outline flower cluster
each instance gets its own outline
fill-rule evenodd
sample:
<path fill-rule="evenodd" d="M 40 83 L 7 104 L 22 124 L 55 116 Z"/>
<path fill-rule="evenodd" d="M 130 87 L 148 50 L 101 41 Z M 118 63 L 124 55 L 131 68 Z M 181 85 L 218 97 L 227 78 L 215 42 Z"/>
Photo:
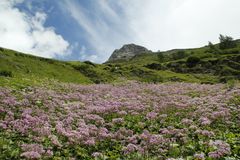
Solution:
<path fill-rule="evenodd" d="M 184 159 L 188 157 L 201 160 L 211 158 L 221 158 L 226 156 L 236 158 L 238 152 L 236 139 L 239 139 L 240 125 L 240 121 L 238 116 L 240 112 L 238 96 L 240 96 L 240 89 L 236 87 L 230 90 L 221 84 L 214 85 L 181 83 L 163 84 L 144 84 L 133 82 L 123 84 L 111 84 L 90 85 L 86 86 L 70 84 L 59 84 L 52 89 L 41 87 L 30 87 L 24 90 L 18 89 L 0 88 L 0 138 L 3 138 L 3 146 L 12 146 L 3 148 L 16 149 L 13 159 L 48 159 L 66 157 L 69 159 L 91 159 L 98 158 L 121 159 L 139 159 L 133 156 L 140 156 L 144 159 L 150 158 L 157 159 Z M 197 93 L 198 96 L 192 96 Z"/>
<path fill-rule="evenodd" d="M 217 140 L 215 141 L 210 141 L 209 144 L 211 147 L 215 148 L 215 151 L 209 152 L 208 155 L 209 157 L 214 158 L 220 158 L 231 153 L 230 145 L 227 143 L 221 140 Z"/>

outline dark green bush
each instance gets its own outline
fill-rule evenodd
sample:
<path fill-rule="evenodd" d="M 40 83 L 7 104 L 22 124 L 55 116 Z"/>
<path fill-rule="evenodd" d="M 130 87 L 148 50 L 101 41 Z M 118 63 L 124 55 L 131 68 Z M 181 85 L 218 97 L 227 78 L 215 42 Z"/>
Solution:
<path fill-rule="evenodd" d="M 188 54 L 183 50 L 179 50 L 181 51 L 178 51 L 172 54 L 172 58 L 175 60 L 182 59 L 188 56 Z"/>
<path fill-rule="evenodd" d="M 91 68 L 93 67 L 85 64 L 84 65 L 80 65 L 74 66 L 75 69 L 79 71 L 83 74 L 86 75 L 90 75 L 95 74 L 95 71 Z"/>
<path fill-rule="evenodd" d="M 53 64 L 57 61 L 52 59 L 40 57 L 35 57 L 38 59 L 41 61 L 42 61 L 46 62 L 50 64 Z"/>
<path fill-rule="evenodd" d="M 151 69 L 156 70 L 161 70 L 162 69 L 162 65 L 158 63 L 150 63 L 152 64 L 148 64 L 144 67 Z"/>
<path fill-rule="evenodd" d="M 200 61 L 200 58 L 198 57 L 192 56 L 188 58 L 186 62 L 186 65 L 191 68 L 196 66 Z"/>
<path fill-rule="evenodd" d="M 4 48 L 0 47 L 0 51 L 3 52 L 4 50 Z"/>
<path fill-rule="evenodd" d="M 227 82 L 235 79 L 235 77 L 233 76 L 224 76 L 220 78 L 219 81 L 221 83 L 227 83 Z"/>
<path fill-rule="evenodd" d="M 201 81 L 201 84 L 208 84 L 213 85 L 214 83 L 215 82 L 207 81 Z"/>
<path fill-rule="evenodd" d="M 180 78 L 175 76 L 173 78 L 172 76 L 169 80 L 173 82 L 180 82 L 184 81 Z"/>
<path fill-rule="evenodd" d="M 13 75 L 11 71 L 10 71 L 2 70 L 4 71 L 0 71 L 0 76 L 8 77 L 12 77 Z"/>
<path fill-rule="evenodd" d="M 207 47 L 210 48 L 206 50 L 205 53 L 212 53 L 217 54 L 221 54 L 221 50 L 218 49 L 213 43 L 209 42 Z"/>
<path fill-rule="evenodd" d="M 85 64 L 83 65 L 73 66 L 75 70 L 76 69 L 77 70 L 87 77 L 92 81 L 97 84 L 102 83 L 100 82 L 105 82 L 105 80 L 95 71 L 93 66 Z"/>
<path fill-rule="evenodd" d="M 236 55 L 232 56 L 230 58 L 230 55 L 228 59 L 230 59 L 231 60 L 239 63 L 240 61 L 240 55 Z"/>
<path fill-rule="evenodd" d="M 230 49 L 222 51 L 222 54 L 239 54 L 240 52 L 238 48 L 232 48 L 234 49 Z"/>
<path fill-rule="evenodd" d="M 208 46 L 211 50 L 215 50 L 215 47 L 212 42 L 209 41 Z"/>
<path fill-rule="evenodd" d="M 228 36 L 224 36 L 220 34 L 219 40 L 220 40 L 219 48 L 222 49 L 226 49 L 235 48 L 237 45 L 235 41 L 234 41 L 232 37 Z"/>
<path fill-rule="evenodd" d="M 144 76 L 150 73 L 148 73 L 148 72 L 142 69 L 138 68 L 133 68 L 131 71 L 132 76 L 140 76 L 138 77 Z"/>
<path fill-rule="evenodd" d="M 15 52 L 14 55 L 18 57 L 28 57 L 28 55 L 19 53 L 17 52 Z"/>
<path fill-rule="evenodd" d="M 84 61 L 84 63 L 92 66 L 96 67 L 96 64 L 95 64 L 90 61 Z"/>
<path fill-rule="evenodd" d="M 158 52 L 157 55 L 159 62 L 164 62 L 165 58 L 164 54 L 162 52 Z"/>
<path fill-rule="evenodd" d="M 171 62 L 167 64 L 167 67 L 172 68 L 180 67 L 180 63 L 175 62 Z"/>
<path fill-rule="evenodd" d="M 121 72 L 122 68 L 120 65 L 113 65 L 110 70 L 110 72 L 114 73 L 118 73 Z"/>
<path fill-rule="evenodd" d="M 111 68 L 107 66 L 102 69 L 105 70 L 109 71 Z"/>
<path fill-rule="evenodd" d="M 225 66 L 221 69 L 220 74 L 222 76 L 235 76 L 240 75 L 240 71 L 234 69 L 226 66 Z"/>
<path fill-rule="evenodd" d="M 162 77 L 159 75 L 149 74 L 151 75 L 147 75 L 143 77 L 142 77 L 144 82 L 153 83 L 158 83 L 163 82 L 163 77 Z"/>
<path fill-rule="evenodd" d="M 110 64 L 107 64 L 107 66 L 112 67 L 114 65 Z"/>

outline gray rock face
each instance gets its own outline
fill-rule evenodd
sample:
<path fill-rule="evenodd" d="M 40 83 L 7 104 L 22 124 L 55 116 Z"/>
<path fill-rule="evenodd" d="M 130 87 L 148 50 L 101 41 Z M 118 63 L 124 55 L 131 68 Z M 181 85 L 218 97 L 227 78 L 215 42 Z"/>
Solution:
<path fill-rule="evenodd" d="M 110 62 L 120 60 L 128 60 L 137 55 L 144 53 L 150 52 L 149 50 L 144 47 L 133 44 L 128 44 L 126 45 L 125 45 L 121 48 L 120 49 L 116 49 L 112 54 L 108 60 L 108 62 Z"/>

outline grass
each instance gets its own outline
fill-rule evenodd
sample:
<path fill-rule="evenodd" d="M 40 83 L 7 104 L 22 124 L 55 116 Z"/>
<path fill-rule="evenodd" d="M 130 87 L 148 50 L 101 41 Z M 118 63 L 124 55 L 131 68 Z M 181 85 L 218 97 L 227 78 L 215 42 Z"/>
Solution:
<path fill-rule="evenodd" d="M 72 68 L 72 67 L 65 62 L 49 59 L 38 57 L 28 55 L 5 49 L 3 52 L 0 52 L 0 71 L 5 71 L 12 72 L 12 74 L 13 78 L 10 78 L 6 79 L 5 77 L 1 76 L 1 82 L 6 82 L 10 80 L 17 81 L 22 81 L 27 82 L 28 80 L 34 82 L 32 83 L 41 81 L 41 79 L 52 79 L 63 82 L 80 83 L 86 84 L 91 83 L 92 83 L 91 80 Z"/>
<path fill-rule="evenodd" d="M 157 83 L 162 82 L 173 82 L 177 81 L 183 82 L 206 83 L 213 83 L 226 82 L 233 79 L 239 80 L 240 74 L 239 70 L 240 64 L 239 62 L 240 58 L 240 46 L 239 44 L 236 48 L 223 50 L 216 49 L 213 53 L 208 46 L 200 47 L 202 48 L 186 49 L 180 49 L 187 55 L 179 59 L 173 58 L 173 55 L 181 51 L 178 49 L 162 52 L 164 56 L 164 60 L 160 60 L 157 53 L 154 52 L 142 54 L 127 61 L 108 62 L 103 64 L 97 64 L 87 61 L 86 62 L 72 61 L 68 62 L 38 57 L 26 54 L 20 53 L 16 51 L 0 48 L 0 86 L 9 85 L 7 86 L 36 85 L 41 85 L 53 81 L 81 84 L 104 83 L 110 83 L 123 82 L 127 80 L 135 80 L 145 82 Z M 199 57 L 200 61 L 197 65 L 191 68 L 187 67 L 186 62 L 189 56 Z M 148 68 L 147 66 L 153 64 L 157 64 L 158 68 Z M 236 42 L 240 44 L 240 40 Z M 214 46 L 217 48 L 218 44 Z"/>

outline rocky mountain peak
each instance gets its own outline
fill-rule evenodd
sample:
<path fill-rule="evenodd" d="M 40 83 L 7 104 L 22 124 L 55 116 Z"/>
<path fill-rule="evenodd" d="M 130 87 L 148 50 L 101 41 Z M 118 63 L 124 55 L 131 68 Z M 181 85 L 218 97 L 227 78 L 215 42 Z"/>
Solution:
<path fill-rule="evenodd" d="M 128 60 L 137 55 L 144 53 L 150 52 L 149 50 L 144 47 L 134 44 L 125 44 L 127 45 L 123 45 L 120 49 L 116 49 L 112 54 L 109 59 L 108 62 L 120 60 Z"/>

